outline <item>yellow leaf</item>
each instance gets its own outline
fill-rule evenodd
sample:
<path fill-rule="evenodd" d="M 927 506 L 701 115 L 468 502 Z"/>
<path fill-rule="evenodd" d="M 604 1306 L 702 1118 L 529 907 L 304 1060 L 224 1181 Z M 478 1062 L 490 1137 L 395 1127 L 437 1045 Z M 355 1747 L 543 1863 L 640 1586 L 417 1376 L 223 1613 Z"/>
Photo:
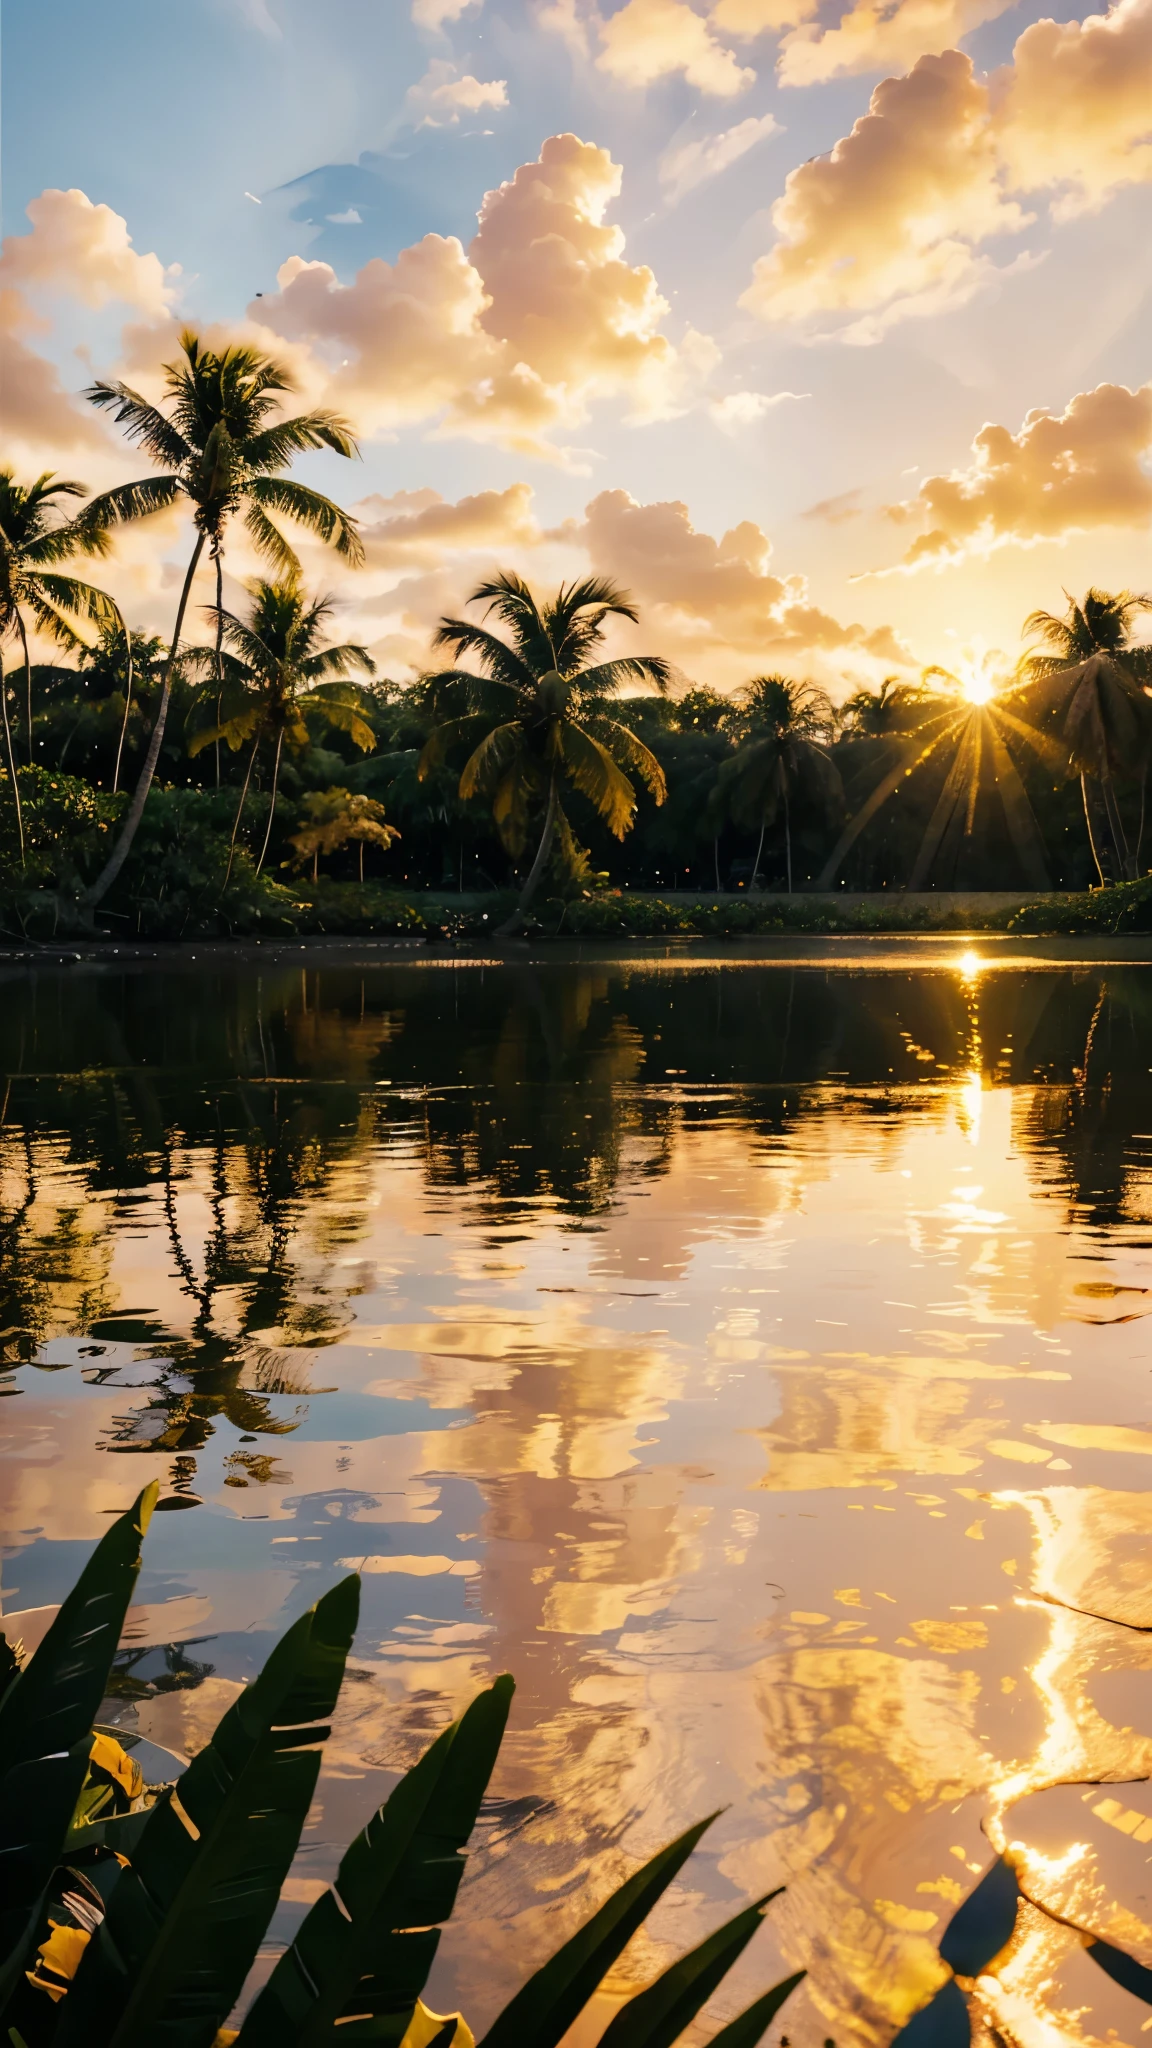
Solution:
<path fill-rule="evenodd" d="M 399 2048 L 427 2048 L 453 2017 L 457 2023 L 450 2048 L 475 2048 L 474 2035 L 461 2014 L 443 2015 L 434 2013 L 418 1998 L 411 2021 Z"/>

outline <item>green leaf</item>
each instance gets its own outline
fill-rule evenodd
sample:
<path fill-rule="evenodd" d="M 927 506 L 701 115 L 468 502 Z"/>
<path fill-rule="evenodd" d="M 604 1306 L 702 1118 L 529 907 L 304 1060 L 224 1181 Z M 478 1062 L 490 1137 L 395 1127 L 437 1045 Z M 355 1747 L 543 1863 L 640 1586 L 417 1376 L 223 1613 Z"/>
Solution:
<path fill-rule="evenodd" d="M 1013 1933 L 1020 1897 L 1014 1868 L 1001 1856 L 989 1868 L 952 1917 L 939 1943 L 940 1957 L 958 1975 L 974 1978 L 980 1975 L 1006 1944 Z"/>
<path fill-rule="evenodd" d="M 496 2019 L 479 2048 L 555 2048 L 623 1950 L 718 1814 L 713 1813 L 669 1843 L 612 1894 L 603 1906 L 526 1983 Z"/>
<path fill-rule="evenodd" d="M 697 1947 L 678 1960 L 622 2008 L 602 2035 L 600 2048 L 669 2048 L 700 2011 L 761 1925 L 767 1905 L 780 1893 L 782 1886 L 734 1916 Z"/>
<path fill-rule="evenodd" d="M 783 1980 L 758 1999 L 712 2037 L 708 2048 L 755 2048 L 777 2012 L 808 1972 L 801 1970 Z"/>
<path fill-rule="evenodd" d="M 968 2048 L 971 2041 L 971 2027 L 966 1999 L 953 1979 L 949 1979 L 926 2005 L 918 2011 L 893 2040 L 889 2048 Z"/>
<path fill-rule="evenodd" d="M 226 1713 L 208 1745 L 152 1809 L 132 1859 L 111 1894 L 107 1916 L 89 1946 L 61 2014 L 56 2048 L 208 2048 L 235 2001 L 278 1900 L 311 1802 L 328 1727 L 358 1617 L 359 1581 L 354 1575 L 338 1584 L 289 1630 L 254 1681 Z"/>
<path fill-rule="evenodd" d="M 500 1747 L 514 1688 L 511 1678 L 503 1675 L 472 1703 L 460 1721 L 445 1729 L 348 1849 L 332 1889 L 317 1900 L 246 2018 L 237 2048 L 276 2048 L 289 2040 L 298 2048 L 354 2041 L 363 2033 L 374 2041 L 400 2042 L 426 1982 L 439 1940 L 439 1925 L 451 1915 L 465 1861 L 464 1854 Z"/>
<path fill-rule="evenodd" d="M 60 1853 L 87 1768 L 91 1728 L 102 1698 L 139 1569 L 141 1544 L 159 1491 L 155 1482 L 143 1490 L 130 1510 L 118 1517 L 101 1540 L 28 1664 L 12 1679 L 0 1701 L 0 1752 L 5 1772 L 0 1788 L 0 1999 L 7 1996 L 46 1885 Z"/>
<path fill-rule="evenodd" d="M 1120 1986 L 1146 2003 L 1152 2006 L 1152 1972 L 1124 1952 L 1101 1940 L 1096 1940 L 1086 1944 L 1088 1956 Z"/>

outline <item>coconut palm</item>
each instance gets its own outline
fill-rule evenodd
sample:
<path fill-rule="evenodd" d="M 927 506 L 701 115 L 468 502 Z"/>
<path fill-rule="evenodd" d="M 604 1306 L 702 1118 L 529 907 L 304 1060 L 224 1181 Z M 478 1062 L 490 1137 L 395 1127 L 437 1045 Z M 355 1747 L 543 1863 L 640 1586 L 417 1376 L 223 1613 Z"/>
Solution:
<path fill-rule="evenodd" d="M 1043 890 L 1051 886 L 1043 842 L 1022 781 L 1017 756 L 1028 750 L 1050 769 L 1061 770 L 1066 756 L 1059 745 L 1024 718 L 1020 691 L 992 692 L 984 675 L 965 681 L 937 665 L 924 670 L 919 690 L 908 698 L 909 725 L 893 734 L 894 762 L 843 830 L 816 883 L 821 890 L 830 887 L 847 853 L 874 816 L 911 778 L 948 757 L 948 768 L 906 886 L 914 890 L 923 887 L 945 844 L 972 837 L 979 798 L 983 793 L 998 800 L 1027 884 Z"/>
<path fill-rule="evenodd" d="M 931 701 L 921 686 L 906 683 L 895 677 L 886 677 L 877 690 L 862 685 L 846 699 L 839 712 L 840 730 L 847 740 L 885 740 L 909 732 L 919 723 Z"/>
<path fill-rule="evenodd" d="M 825 747 L 833 724 L 833 709 L 826 693 L 811 683 L 791 681 L 777 674 L 754 678 L 738 695 L 744 729 L 735 752 L 721 767 L 713 794 L 713 812 L 746 826 L 760 827 L 752 881 L 756 885 L 767 827 L 782 813 L 788 894 L 793 892 L 792 808 L 797 799 L 833 817 L 843 804 L 841 778 Z"/>
<path fill-rule="evenodd" d="M 86 498 L 87 485 L 46 471 L 30 484 L 20 484 L 11 468 L 0 469 L 0 643 L 10 636 L 19 642 L 23 658 L 26 738 L 29 764 L 34 760 L 32 674 L 25 612 L 31 615 L 36 628 L 70 651 L 80 651 L 86 644 L 72 623 L 73 619 L 106 627 L 121 621 L 116 604 L 106 593 L 73 576 L 59 573 L 58 565 L 82 554 L 106 554 L 109 542 L 101 530 L 71 516 L 68 502 Z M 6 686 L 0 689 L 6 748 L 16 810 L 21 859 L 24 851 L 23 828 Z"/>
<path fill-rule="evenodd" d="M 258 752 L 265 740 L 273 745 L 273 765 L 268 818 L 256 872 L 262 868 L 271 836 L 283 749 L 303 753 L 313 744 L 310 720 L 344 731 L 364 753 L 375 747 L 375 737 L 363 714 L 361 688 L 346 678 L 349 668 L 373 676 L 375 664 L 365 648 L 356 644 L 324 645 L 324 630 L 334 608 L 331 596 L 308 601 L 297 578 L 289 574 L 276 581 L 257 580 L 249 586 L 253 603 L 247 621 L 214 606 L 208 611 L 225 647 L 222 716 L 209 724 L 205 717 L 221 702 L 215 649 L 191 649 L 185 658 L 190 668 L 212 673 L 212 680 L 193 712 L 189 752 L 193 755 L 222 740 L 233 751 L 252 742 L 233 829 L 225 883 L 230 875 L 237 836 Z"/>
<path fill-rule="evenodd" d="M 666 795 L 664 774 L 656 758 L 623 721 L 609 715 L 609 706 L 627 681 L 647 682 L 664 691 L 675 671 L 658 656 L 623 656 L 588 664 L 603 644 L 606 622 L 613 616 L 638 621 L 631 599 L 608 578 L 591 577 L 561 588 L 554 599 L 540 607 L 519 575 L 503 571 L 474 589 L 468 603 L 485 605 L 485 618 L 494 613 L 509 632 L 506 640 L 483 624 L 444 617 L 433 644 L 474 659 L 479 670 L 454 668 L 434 678 L 436 689 L 464 706 L 435 727 L 420 757 L 422 779 L 458 744 L 471 746 L 458 783 L 461 798 L 489 797 L 502 842 L 514 859 L 524 853 L 532 814 L 543 806 L 537 849 L 514 914 L 501 931 L 515 930 L 535 895 L 556 838 L 572 854 L 575 850 L 560 791 L 566 782 L 586 797 L 612 833 L 622 839 L 632 824 L 638 802 L 632 771 L 660 804 Z"/>
<path fill-rule="evenodd" d="M 180 337 L 184 361 L 166 365 L 167 411 L 155 406 L 123 383 L 98 382 L 85 394 L 95 406 L 112 412 L 116 422 L 163 469 L 163 473 L 107 491 L 85 508 L 82 525 L 90 531 L 145 518 L 183 503 L 191 512 L 197 537 L 183 582 L 149 746 L 114 850 L 85 900 L 96 904 L 115 880 L 135 836 L 160 755 L 182 629 L 195 573 L 206 546 L 217 568 L 217 613 L 221 612 L 221 555 L 229 520 L 241 515 L 252 546 L 280 574 L 298 575 L 300 562 L 272 514 L 289 519 L 357 565 L 364 559 L 356 521 L 324 495 L 283 475 L 296 454 L 325 447 L 350 458 L 357 450 L 349 425 L 332 411 L 318 410 L 288 418 L 273 418 L 282 396 L 294 388 L 288 373 L 269 356 L 245 344 L 212 351 L 188 330 Z"/>
<path fill-rule="evenodd" d="M 1138 872 L 1144 819 L 1144 791 L 1152 734 L 1152 701 L 1146 692 L 1152 681 L 1152 646 L 1132 646 L 1131 629 L 1138 614 L 1152 610 L 1152 596 L 1127 592 L 1111 593 L 1092 587 L 1079 604 L 1070 597 L 1063 617 L 1038 609 L 1024 622 L 1024 635 L 1037 637 L 1043 645 L 1026 650 L 1020 664 L 1034 709 L 1059 724 L 1073 771 L 1079 774 L 1088 837 L 1099 881 L 1105 884 L 1104 831 L 1111 842 L 1120 874 L 1132 880 Z M 1116 777 L 1141 776 L 1140 822 L 1135 846 L 1130 848 L 1115 788 Z"/>

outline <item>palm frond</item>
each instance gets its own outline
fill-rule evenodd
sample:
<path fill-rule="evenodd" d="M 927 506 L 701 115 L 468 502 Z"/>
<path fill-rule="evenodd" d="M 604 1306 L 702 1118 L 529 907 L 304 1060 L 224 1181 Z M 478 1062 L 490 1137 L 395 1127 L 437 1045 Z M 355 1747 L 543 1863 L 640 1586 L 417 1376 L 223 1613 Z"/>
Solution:
<path fill-rule="evenodd" d="M 301 566 L 298 557 L 286 538 L 269 518 L 250 492 L 244 515 L 244 524 L 259 555 L 283 575 L 299 576 Z"/>
<path fill-rule="evenodd" d="M 604 735 L 606 743 L 613 752 L 623 759 L 629 770 L 639 775 L 657 805 L 663 805 L 667 795 L 667 785 L 664 770 L 655 755 L 628 727 L 618 721 L 605 718 L 597 721 L 597 731 Z"/>
<path fill-rule="evenodd" d="M 278 422 L 247 439 L 243 447 L 244 459 L 253 472 L 267 474 L 285 467 L 295 455 L 324 446 L 348 458 L 356 457 L 358 446 L 349 423 L 339 415 L 325 408 Z"/>
<path fill-rule="evenodd" d="M 597 695 L 616 695 L 625 683 L 631 681 L 651 682 L 662 696 L 677 678 L 678 672 L 675 664 L 660 656 L 622 656 L 581 671 L 574 677 L 582 699 Z"/>
<path fill-rule="evenodd" d="M 524 755 L 524 737 L 522 725 L 517 721 L 495 727 L 486 734 L 464 765 L 459 781 L 459 796 L 465 800 L 478 795 L 490 794 L 507 775 L 510 763 L 517 757 Z"/>
<path fill-rule="evenodd" d="M 471 653 L 480 661 L 487 677 L 519 693 L 530 694 L 535 690 L 536 674 L 508 644 L 486 628 L 469 622 L 444 617 L 433 637 L 433 647 L 449 646 L 456 656 Z"/>
<path fill-rule="evenodd" d="M 284 477 L 263 476 L 252 479 L 248 487 L 248 495 L 261 509 L 279 513 L 335 549 L 338 554 L 353 566 L 362 566 L 365 558 L 357 521 L 334 502 L 315 490 Z"/>
<path fill-rule="evenodd" d="M 574 722 L 566 722 L 562 734 L 563 756 L 569 778 L 577 789 L 590 800 L 608 829 L 619 839 L 623 839 L 631 825 L 638 804 L 635 788 L 604 745 L 589 732 Z"/>
<path fill-rule="evenodd" d="M 112 412 L 114 423 L 121 427 L 129 439 L 135 441 L 159 464 L 178 469 L 190 459 L 193 451 L 189 443 L 166 415 L 126 384 L 99 381 L 85 391 L 84 396 L 97 408 Z"/>
<path fill-rule="evenodd" d="M 300 675 L 315 680 L 338 676 L 344 669 L 357 669 L 368 676 L 374 676 L 376 672 L 374 661 L 366 648 L 353 642 L 325 648 L 300 663 Z"/>
<path fill-rule="evenodd" d="M 178 475 L 162 475 L 115 487 L 91 500 L 84 510 L 83 521 L 95 527 L 131 523 L 168 509 L 186 493 Z"/>

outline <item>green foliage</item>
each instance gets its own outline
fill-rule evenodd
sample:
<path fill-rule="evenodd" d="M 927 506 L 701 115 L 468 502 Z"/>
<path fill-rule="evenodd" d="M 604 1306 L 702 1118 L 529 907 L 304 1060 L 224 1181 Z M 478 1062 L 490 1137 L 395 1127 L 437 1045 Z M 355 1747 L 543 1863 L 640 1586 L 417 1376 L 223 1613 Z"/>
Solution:
<path fill-rule="evenodd" d="M 72 1771 L 69 1802 L 46 1800 L 41 1813 L 35 1890 L 3 1924 L 7 1973 L 0 1996 L 0 2024 L 13 2048 L 211 2048 L 238 1996 L 279 1899 L 307 1816 L 358 1616 L 359 1580 L 344 1579 L 296 1622 L 219 1724 L 209 1744 L 147 1810 L 101 1826 L 70 1819 L 86 1764 L 92 1713 L 104 1686 L 139 1561 L 139 1543 L 156 1490 L 151 1487 L 102 1542 L 36 1655 L 0 1701 L 0 1733 L 29 1771 L 39 1741 L 72 1744 L 57 1764 Z M 368 2040 L 399 2048 L 416 2013 L 444 1923 L 453 1912 L 468 1844 L 498 1756 L 514 1688 L 501 1676 L 436 1740 L 348 1848 L 333 1885 L 313 1906 L 242 2023 L 237 2048 L 333 2048 Z M 489 2032 L 486 2048 L 555 2048 L 708 1827 L 707 1821 L 689 1830 L 626 1881 L 517 1995 Z M 758 1930 L 770 1898 L 744 1909 L 625 2004 L 604 2036 L 612 2048 L 673 2048 Z M 723 2048 L 752 2048 L 802 1973 L 779 1984 L 715 2037 Z M 54 1868 L 53 1895 L 71 1885 L 48 1919 L 43 1906 Z M 452 2018 L 435 2038 L 447 2047 L 458 2031 Z M 40 1941 L 37 1966 L 25 1970 L 32 1940 Z M 67 1841 L 68 1868 L 54 1867 Z"/>

